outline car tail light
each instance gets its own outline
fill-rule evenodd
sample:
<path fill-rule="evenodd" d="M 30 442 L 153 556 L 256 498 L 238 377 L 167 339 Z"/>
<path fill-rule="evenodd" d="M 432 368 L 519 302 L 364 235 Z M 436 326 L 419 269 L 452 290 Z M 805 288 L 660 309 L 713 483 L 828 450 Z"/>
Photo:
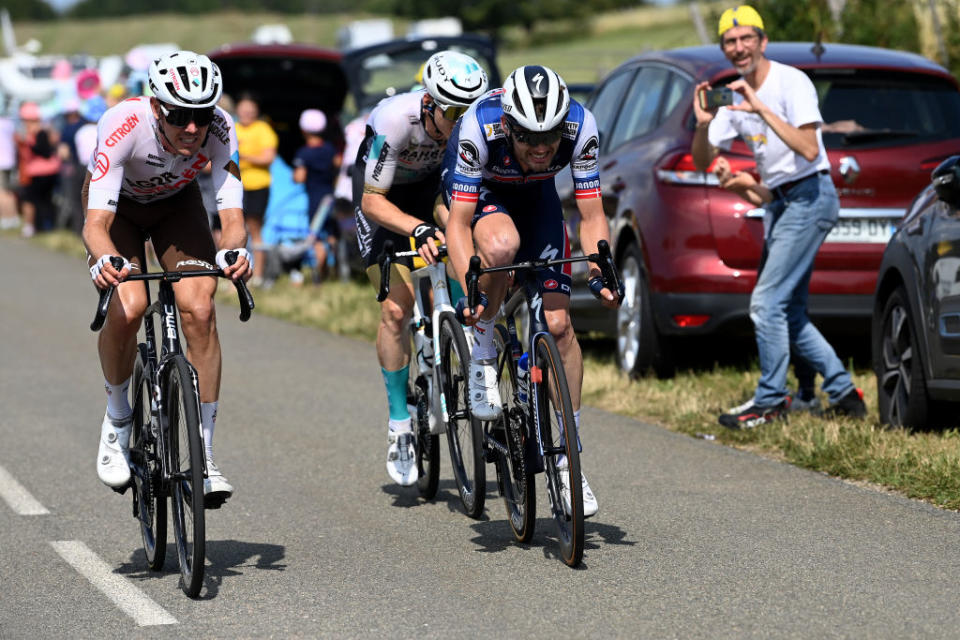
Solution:
<path fill-rule="evenodd" d="M 946 159 L 951 156 L 943 156 L 939 157 L 927 159 L 921 162 L 920 169 L 924 171 L 931 171 L 937 167 L 942 161 Z"/>
<path fill-rule="evenodd" d="M 705 173 L 698 171 L 693 161 L 692 154 L 688 153 L 678 153 L 667 157 L 656 170 L 658 179 L 666 184 L 719 186 L 718 180 L 713 173 L 716 158 Z M 757 178 L 754 158 L 724 153 L 719 156 L 727 160 L 733 172 L 744 171 L 750 172 Z"/>
<path fill-rule="evenodd" d="M 704 325 L 709 321 L 710 317 L 709 315 L 673 315 L 673 321 L 676 326 L 686 328 L 698 327 Z"/>

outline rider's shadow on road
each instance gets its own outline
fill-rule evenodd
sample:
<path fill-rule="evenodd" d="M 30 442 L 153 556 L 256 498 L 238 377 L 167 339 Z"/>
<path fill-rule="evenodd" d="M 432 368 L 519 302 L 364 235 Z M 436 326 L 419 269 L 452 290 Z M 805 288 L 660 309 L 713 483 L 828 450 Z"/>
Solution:
<path fill-rule="evenodd" d="M 284 571 L 287 565 L 281 563 L 285 555 L 285 547 L 274 544 L 254 543 L 235 540 L 206 540 L 206 563 L 204 581 L 205 590 L 201 592 L 200 600 L 215 598 L 224 577 L 237 576 L 244 574 L 243 567 L 252 567 L 258 570 Z M 147 564 L 145 554 L 142 548 L 132 553 L 130 561 L 117 568 L 116 572 L 134 578 L 162 577 L 179 573 L 176 546 L 171 540 L 168 544 L 163 571 L 155 572 L 145 569 Z M 256 557 L 255 563 L 249 561 Z"/>
<path fill-rule="evenodd" d="M 544 557 L 559 561 L 558 544 L 554 521 L 550 518 L 538 518 L 533 539 L 527 544 L 516 542 L 507 523 L 501 520 L 476 522 L 470 526 L 479 534 L 470 540 L 479 547 L 477 551 L 483 553 L 501 552 L 513 547 L 524 549 L 540 549 Z M 588 550 L 610 545 L 634 546 L 637 542 L 626 538 L 625 530 L 614 525 L 587 521 L 584 527 L 584 562 L 577 569 L 587 569 Z"/>
<path fill-rule="evenodd" d="M 437 494 L 432 500 L 425 500 L 421 498 L 416 486 L 404 487 L 394 484 L 383 484 L 381 490 L 386 494 L 392 496 L 394 500 L 391 506 L 399 508 L 410 508 L 424 506 L 431 504 L 444 504 L 451 513 L 463 513 L 463 508 L 455 480 L 450 479 L 439 481 Z M 491 491 L 496 492 L 495 484 L 488 483 L 487 500 L 491 495 Z M 485 513 L 481 516 L 480 521 L 489 519 Z"/>

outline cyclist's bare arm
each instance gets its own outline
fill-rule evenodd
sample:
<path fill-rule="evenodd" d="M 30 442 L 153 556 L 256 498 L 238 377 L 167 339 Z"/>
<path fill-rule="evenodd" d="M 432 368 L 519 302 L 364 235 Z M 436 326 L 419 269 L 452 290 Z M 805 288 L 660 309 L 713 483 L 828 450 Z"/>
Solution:
<path fill-rule="evenodd" d="M 577 199 L 577 206 L 581 216 L 580 236 L 582 249 L 585 254 L 598 253 L 598 243 L 603 240 L 609 243 L 609 226 L 602 205 L 602 199 L 598 198 Z M 603 288 L 601 292 L 601 303 L 611 309 L 617 306 L 617 296 L 607 288 Z M 590 262 L 590 272 L 589 277 L 601 276 L 601 269 L 596 265 Z"/>
<path fill-rule="evenodd" d="M 218 211 L 221 222 L 221 230 L 220 249 L 231 250 L 245 247 L 247 243 L 247 234 L 244 221 L 242 208 L 229 208 Z M 252 268 L 242 251 L 235 263 L 223 269 L 225 276 L 233 280 L 240 278 L 248 280 L 252 274 Z"/>
<path fill-rule="evenodd" d="M 404 212 L 391 202 L 375 188 L 365 185 L 361 205 L 364 215 L 381 226 L 405 236 L 413 236 L 416 228 L 425 223 L 421 220 Z M 437 238 L 433 249 L 417 248 L 421 256 L 429 265 L 434 262 L 437 255 L 436 245 L 444 243 L 445 239 L 444 233 L 438 229 L 433 237 Z"/>
<path fill-rule="evenodd" d="M 118 251 L 110 237 L 110 229 L 116 214 L 110 211 L 99 209 L 89 209 L 86 214 L 82 234 L 82 238 L 88 254 L 93 258 L 94 263 L 98 262 L 102 256 L 109 255 L 118 256 Z M 108 260 L 102 266 L 100 273 L 94 281 L 97 287 L 101 289 L 116 285 L 129 274 L 129 269 L 125 267 L 122 271 L 118 271 Z"/>

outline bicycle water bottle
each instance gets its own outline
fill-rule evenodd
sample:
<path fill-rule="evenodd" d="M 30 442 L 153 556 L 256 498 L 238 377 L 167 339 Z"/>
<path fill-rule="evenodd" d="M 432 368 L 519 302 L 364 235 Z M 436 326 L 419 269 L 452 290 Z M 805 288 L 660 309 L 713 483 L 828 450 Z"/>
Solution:
<path fill-rule="evenodd" d="M 432 337 L 427 335 L 423 323 L 414 332 L 414 338 L 418 368 L 421 374 L 426 374 L 433 365 L 434 354 Z"/>
<path fill-rule="evenodd" d="M 529 376 L 529 364 L 528 353 L 524 352 L 518 360 L 517 369 L 517 378 L 518 398 L 521 404 L 528 402 Z"/>

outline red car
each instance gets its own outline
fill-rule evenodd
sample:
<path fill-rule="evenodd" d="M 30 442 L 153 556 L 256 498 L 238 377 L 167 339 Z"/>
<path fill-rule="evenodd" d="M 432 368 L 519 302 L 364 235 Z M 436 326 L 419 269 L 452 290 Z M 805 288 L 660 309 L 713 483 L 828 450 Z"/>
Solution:
<path fill-rule="evenodd" d="M 572 295 L 573 322 L 578 331 L 593 330 L 617 335 L 620 368 L 635 375 L 651 369 L 663 376 L 673 372 L 672 350 L 678 337 L 752 329 L 747 311 L 762 247 L 762 211 L 719 187 L 713 174 L 696 171 L 689 151 L 694 130 L 693 87 L 704 79 L 719 87 L 738 77 L 717 45 L 644 53 L 622 64 L 605 78 L 586 103 L 596 117 L 601 136 L 600 165 L 604 207 L 609 220 L 613 248 L 628 288 L 624 304 L 616 313 L 605 310 L 591 297 L 581 270 Z M 818 253 L 810 288 L 810 313 L 816 319 L 858 320 L 867 332 L 878 269 L 885 246 L 915 194 L 928 184 L 931 170 L 960 148 L 960 87 L 944 68 L 918 55 L 872 47 L 834 44 L 769 43 L 767 57 L 801 69 L 811 77 L 820 97 L 824 139 L 841 203 L 840 220 Z M 557 178 L 572 241 L 576 250 L 578 218 L 568 174 Z M 752 152 L 738 140 L 725 156 L 735 169 L 754 170 Z"/>

